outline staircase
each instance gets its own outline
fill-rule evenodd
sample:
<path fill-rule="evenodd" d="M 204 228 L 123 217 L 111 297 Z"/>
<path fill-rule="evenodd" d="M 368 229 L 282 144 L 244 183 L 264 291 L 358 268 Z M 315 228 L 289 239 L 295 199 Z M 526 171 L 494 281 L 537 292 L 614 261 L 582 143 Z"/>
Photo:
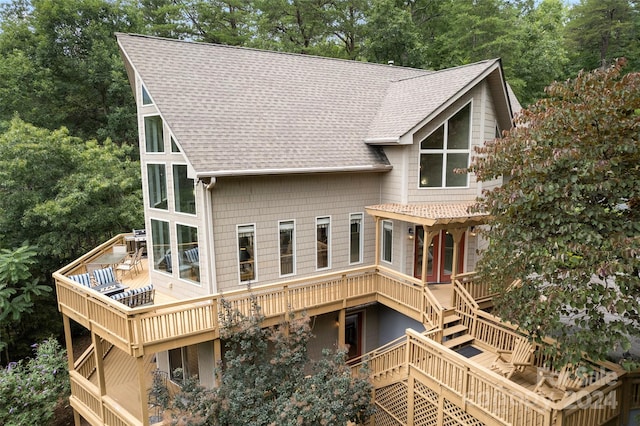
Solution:
<path fill-rule="evenodd" d="M 456 313 L 454 309 L 449 309 L 444 312 L 444 321 L 442 335 L 442 344 L 447 347 L 453 350 L 470 343 L 475 339 L 468 332 L 468 327 L 460 323 L 461 318 Z"/>

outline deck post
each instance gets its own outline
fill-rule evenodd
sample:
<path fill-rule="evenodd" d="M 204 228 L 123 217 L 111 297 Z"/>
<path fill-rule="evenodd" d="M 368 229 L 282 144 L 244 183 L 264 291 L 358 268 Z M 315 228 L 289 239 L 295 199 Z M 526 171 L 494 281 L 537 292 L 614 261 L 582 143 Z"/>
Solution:
<path fill-rule="evenodd" d="M 96 371 L 98 383 L 99 392 L 100 396 L 100 404 L 99 413 L 95 413 L 104 421 L 105 417 L 105 408 L 103 398 L 106 394 L 106 385 L 104 371 L 102 340 L 95 332 L 91 331 L 91 335 L 93 350 L 93 355 L 95 358 Z"/>
<path fill-rule="evenodd" d="M 139 380 L 139 388 L 140 396 L 141 410 L 142 424 L 145 426 L 149 426 L 148 396 L 147 395 L 147 387 L 145 371 L 144 362 L 144 357 L 139 355 L 136 359 L 138 380 Z"/>
<path fill-rule="evenodd" d="M 415 399 L 414 395 L 415 391 L 415 379 L 413 375 L 409 375 L 407 383 L 407 388 L 408 386 L 407 393 L 408 396 L 407 401 L 407 418 L 406 425 L 414 425 L 414 413 L 415 407 L 414 405 Z"/>
<path fill-rule="evenodd" d="M 345 333 L 346 313 L 346 309 L 340 309 L 338 313 L 338 347 L 341 347 L 345 345 Z"/>
<path fill-rule="evenodd" d="M 70 371 L 74 370 L 75 359 L 74 358 L 72 337 L 70 328 L 70 324 L 69 317 L 64 313 L 62 314 L 63 320 L 63 326 L 65 338 L 66 351 L 67 351 L 68 370 Z"/>

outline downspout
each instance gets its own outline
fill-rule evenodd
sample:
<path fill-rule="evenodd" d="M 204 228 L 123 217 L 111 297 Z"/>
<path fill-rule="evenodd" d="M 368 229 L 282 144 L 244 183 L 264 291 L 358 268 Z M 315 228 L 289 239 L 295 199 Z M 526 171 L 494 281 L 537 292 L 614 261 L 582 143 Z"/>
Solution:
<path fill-rule="evenodd" d="M 205 217 L 204 219 L 206 223 L 204 228 L 206 229 L 208 233 L 207 237 L 208 243 L 209 256 L 207 258 L 209 262 L 207 270 L 208 270 L 209 293 L 214 294 L 218 292 L 217 287 L 215 254 L 215 250 L 213 226 L 213 200 L 212 191 L 218 180 L 213 176 L 208 184 L 204 182 L 205 194 Z"/>

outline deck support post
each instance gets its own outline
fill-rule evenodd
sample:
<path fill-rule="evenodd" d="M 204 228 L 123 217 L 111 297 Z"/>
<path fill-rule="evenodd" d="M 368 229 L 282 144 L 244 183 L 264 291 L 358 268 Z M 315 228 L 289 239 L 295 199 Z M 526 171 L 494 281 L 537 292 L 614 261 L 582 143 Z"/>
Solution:
<path fill-rule="evenodd" d="M 345 333 L 346 313 L 346 309 L 340 309 L 338 312 L 338 347 L 341 347 L 345 345 Z"/>
<path fill-rule="evenodd" d="M 413 375 L 409 375 L 407 384 L 408 388 L 407 396 L 408 394 L 407 403 L 407 425 L 414 425 L 414 411 L 415 409 L 414 404 L 415 400 L 414 396 L 415 392 L 415 379 Z"/>
<path fill-rule="evenodd" d="M 221 364 L 222 360 L 222 356 L 221 339 L 217 338 L 213 340 L 214 367 L 216 372 L 218 368 Z M 218 383 L 219 375 L 215 373 L 214 380 L 214 386 L 219 386 L 219 381 Z"/>
<path fill-rule="evenodd" d="M 63 326 L 65 338 L 66 351 L 67 351 L 68 370 L 70 371 L 74 370 L 75 360 L 73 349 L 73 345 L 71 332 L 70 325 L 69 317 L 63 313 L 62 315 L 63 319 Z"/>
<path fill-rule="evenodd" d="M 93 355 L 95 359 L 96 371 L 98 383 L 98 387 L 100 396 L 100 406 L 99 413 L 97 413 L 104 422 L 105 416 L 105 410 L 103 398 L 106 394 L 106 385 L 104 371 L 103 353 L 102 340 L 95 332 L 91 331 L 91 336 L 93 348 Z"/>
<path fill-rule="evenodd" d="M 145 357 L 141 356 L 136 357 L 137 372 L 139 383 L 140 400 L 141 408 L 142 424 L 145 426 L 149 426 L 149 416 L 148 403 L 147 388 L 145 371 L 144 362 L 144 358 Z"/>

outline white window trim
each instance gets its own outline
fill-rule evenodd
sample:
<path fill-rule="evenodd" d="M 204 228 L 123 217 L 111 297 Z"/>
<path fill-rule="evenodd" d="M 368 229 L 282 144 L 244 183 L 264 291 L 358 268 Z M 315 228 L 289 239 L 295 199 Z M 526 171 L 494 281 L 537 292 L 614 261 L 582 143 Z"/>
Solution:
<path fill-rule="evenodd" d="M 191 178 L 194 182 L 194 197 L 195 209 L 195 213 L 181 212 L 176 209 L 176 203 L 177 199 L 176 194 L 176 186 L 175 188 L 176 181 L 174 171 L 174 166 L 185 166 L 187 169 L 187 178 L 189 178 L 189 165 L 185 162 L 171 162 L 170 165 L 171 172 L 172 196 L 173 199 L 171 204 L 172 206 L 172 212 L 178 215 L 184 215 L 188 217 L 196 217 L 198 212 L 197 204 L 196 185 L 196 179 Z"/>
<path fill-rule="evenodd" d="M 257 228 L 256 223 L 245 223 L 236 225 L 236 237 L 235 241 L 236 261 L 236 268 L 238 281 L 240 285 L 247 285 L 258 281 L 257 254 L 258 251 L 257 246 Z M 253 247 L 254 251 L 253 256 L 254 278 L 251 280 L 242 281 L 241 277 L 240 266 L 240 254 L 238 249 L 239 239 L 239 232 L 240 228 L 249 226 L 253 227 Z"/>
<path fill-rule="evenodd" d="M 354 265 L 363 263 L 364 255 L 364 219 L 365 217 L 363 212 L 358 212 L 354 213 L 350 213 L 349 216 L 348 226 L 349 244 L 349 251 L 348 253 L 349 265 Z M 360 247 L 359 254 L 359 260 L 355 262 L 351 262 L 351 222 L 352 218 L 357 215 L 361 216 L 360 217 L 360 224 L 359 247 Z"/>
<path fill-rule="evenodd" d="M 155 105 L 155 102 L 149 92 L 145 85 L 142 83 L 140 83 L 140 105 L 144 107 Z M 145 91 L 151 102 L 152 103 L 145 103 L 144 100 L 144 95 Z"/>
<path fill-rule="evenodd" d="M 196 230 L 198 235 L 198 247 L 200 247 L 200 234 L 201 236 L 200 228 L 198 225 L 176 221 L 175 224 L 175 243 L 177 248 L 176 252 L 179 252 L 178 230 L 178 226 L 183 226 L 197 229 Z M 180 264 L 179 257 L 176 257 L 176 260 L 178 268 L 176 269 L 172 267 L 173 270 L 178 272 L 173 276 L 178 279 L 182 282 L 188 283 L 197 287 L 202 287 L 202 274 L 201 272 L 200 278 L 200 282 L 191 281 L 180 277 Z M 202 266 L 202 261 L 200 261 L 199 266 L 202 271 L 201 264 Z M 172 263 L 174 263 L 173 255 L 172 257 Z"/>
<path fill-rule="evenodd" d="M 473 98 L 456 110 L 436 126 L 432 131 L 419 141 L 418 146 L 418 155 L 417 168 L 418 172 L 417 185 L 417 189 L 422 190 L 443 190 L 468 189 L 470 186 L 470 181 L 469 174 L 466 175 L 466 185 L 462 186 L 446 186 L 446 153 L 467 153 L 467 167 L 469 167 L 471 159 L 473 136 Z M 448 126 L 445 125 L 450 119 L 467 106 L 470 105 L 469 130 L 469 148 L 464 150 L 462 149 L 450 149 L 445 148 L 441 149 L 421 149 L 421 143 L 425 140 L 441 127 L 444 125 L 444 145 L 448 145 Z M 443 154 L 443 161 L 442 182 L 444 186 L 434 187 L 420 186 L 420 172 L 421 158 L 422 154 Z"/>
<path fill-rule="evenodd" d="M 393 222 L 389 220 L 382 220 L 381 223 L 382 229 L 381 236 L 382 234 L 381 243 L 382 247 L 381 248 L 381 261 L 389 264 L 393 264 Z M 386 238 L 385 229 L 385 224 L 389 224 L 391 232 L 391 241 L 389 242 L 391 245 L 390 255 L 391 257 L 389 260 L 385 259 L 385 247 L 387 242 Z"/>
<path fill-rule="evenodd" d="M 277 237 L 278 245 L 278 256 L 279 276 L 280 278 L 285 277 L 295 276 L 297 273 L 297 254 L 296 227 L 296 223 L 295 219 L 290 219 L 288 220 L 282 220 L 278 221 Z M 292 242 L 293 246 L 292 255 L 292 261 L 293 263 L 292 268 L 292 272 L 287 274 L 283 274 L 281 268 L 281 264 L 282 265 L 280 256 L 281 256 L 280 236 L 281 226 L 284 223 L 289 223 L 290 221 L 293 225 Z"/>
<path fill-rule="evenodd" d="M 167 213 L 173 210 L 171 203 L 169 191 L 169 187 L 170 181 L 173 183 L 168 173 L 172 173 L 172 168 L 167 167 L 167 162 L 149 161 L 145 163 L 144 169 L 145 179 L 145 187 L 147 192 L 146 196 L 147 202 L 147 208 L 152 211 L 159 212 L 163 212 Z M 165 185 L 167 201 L 167 209 L 158 208 L 151 206 L 151 196 L 149 182 L 149 165 L 163 165 L 165 169 Z"/>
<path fill-rule="evenodd" d="M 331 269 L 332 261 L 332 248 L 331 250 L 332 242 L 332 218 L 329 214 L 329 216 L 317 216 L 315 219 L 314 237 L 315 257 L 315 261 L 316 271 L 322 271 Z M 327 247 L 327 267 L 318 267 L 318 247 L 317 232 L 320 219 L 328 219 Z"/>
<path fill-rule="evenodd" d="M 163 155 L 167 154 L 167 134 L 169 130 L 162 116 L 157 112 L 152 112 L 154 113 L 141 114 L 141 138 L 142 146 L 141 153 L 144 153 L 144 155 Z M 154 117 L 156 116 L 161 119 L 162 125 L 163 138 L 162 142 L 163 150 L 164 151 L 160 152 L 147 151 L 146 142 L 146 130 L 145 119 L 149 117 Z M 169 153 L 171 152 L 171 148 L 169 145 Z"/>

